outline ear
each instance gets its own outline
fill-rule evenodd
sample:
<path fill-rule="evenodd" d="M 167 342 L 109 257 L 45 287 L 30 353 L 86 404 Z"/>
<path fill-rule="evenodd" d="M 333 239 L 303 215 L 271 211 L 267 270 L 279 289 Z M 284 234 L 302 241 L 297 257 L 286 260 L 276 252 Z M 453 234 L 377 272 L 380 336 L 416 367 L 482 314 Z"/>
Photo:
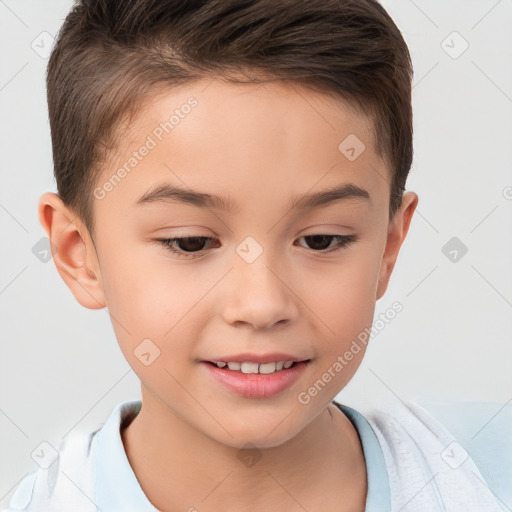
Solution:
<path fill-rule="evenodd" d="M 407 234 L 412 217 L 418 203 L 418 196 L 413 192 L 407 192 L 403 197 L 402 204 L 395 214 L 388 226 L 388 230 L 386 246 L 381 264 L 379 279 L 376 296 L 376 300 L 379 300 L 384 294 L 388 286 L 389 280 L 397 259 L 400 248 Z"/>
<path fill-rule="evenodd" d="M 75 213 L 68 209 L 59 196 L 53 193 L 47 192 L 40 197 L 38 208 L 39 220 L 49 238 L 54 262 L 60 275 L 79 303 L 83 306 L 90 309 L 100 309 L 106 307 L 96 249 L 88 230 Z"/>

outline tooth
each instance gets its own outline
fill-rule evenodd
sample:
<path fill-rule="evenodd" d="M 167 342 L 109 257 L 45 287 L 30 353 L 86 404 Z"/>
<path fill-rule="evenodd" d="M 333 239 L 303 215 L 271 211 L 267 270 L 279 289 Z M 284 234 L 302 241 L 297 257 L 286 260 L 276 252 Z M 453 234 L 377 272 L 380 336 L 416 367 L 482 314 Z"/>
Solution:
<path fill-rule="evenodd" d="M 258 364 L 256 363 L 245 362 L 241 364 L 241 369 L 242 373 L 248 374 L 250 373 L 257 374 L 258 372 Z"/>
<path fill-rule="evenodd" d="M 264 374 L 270 374 L 283 369 L 288 369 L 293 365 L 294 361 L 284 361 L 267 363 L 258 365 L 257 363 L 247 362 L 240 363 L 238 362 L 227 362 L 220 361 L 216 363 L 219 368 L 223 368 L 227 366 L 228 370 L 239 371 L 246 374 L 255 374 L 259 373 Z"/>
<path fill-rule="evenodd" d="M 264 374 L 268 374 L 272 373 L 276 371 L 276 365 L 275 361 L 270 363 L 262 364 L 259 365 L 259 373 Z"/>

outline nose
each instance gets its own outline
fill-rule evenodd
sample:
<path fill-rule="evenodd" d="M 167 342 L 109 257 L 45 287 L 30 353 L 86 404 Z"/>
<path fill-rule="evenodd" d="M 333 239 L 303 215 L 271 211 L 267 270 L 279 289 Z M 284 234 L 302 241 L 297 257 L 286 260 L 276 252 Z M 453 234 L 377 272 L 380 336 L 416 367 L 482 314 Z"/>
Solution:
<path fill-rule="evenodd" d="M 222 313 L 226 322 L 237 327 L 246 325 L 258 330 L 266 330 L 278 326 L 282 326 L 295 322 L 299 315 L 298 298 L 293 291 L 293 283 L 289 282 L 289 273 L 277 268 L 265 256 L 265 251 L 256 261 L 249 263 L 241 259 L 236 262 L 228 278 L 230 285 L 225 288 L 225 296 L 223 304 Z"/>

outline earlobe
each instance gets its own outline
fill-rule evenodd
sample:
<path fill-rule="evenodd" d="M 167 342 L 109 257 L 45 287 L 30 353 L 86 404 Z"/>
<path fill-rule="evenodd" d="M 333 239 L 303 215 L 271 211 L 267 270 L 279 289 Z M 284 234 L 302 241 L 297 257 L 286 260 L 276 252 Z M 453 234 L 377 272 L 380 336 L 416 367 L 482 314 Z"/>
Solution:
<path fill-rule="evenodd" d="M 387 288 L 391 274 L 396 262 L 400 248 L 408 232 L 411 220 L 418 203 L 418 196 L 413 192 L 407 192 L 403 197 L 401 206 L 389 224 L 386 245 L 380 269 L 379 281 L 377 285 L 376 300 L 379 300 L 384 294 Z"/>
<path fill-rule="evenodd" d="M 39 220 L 47 234 L 51 244 L 53 260 L 60 275 L 79 303 L 83 306 L 90 309 L 103 309 L 106 305 L 95 247 L 86 228 L 77 216 L 65 205 L 60 197 L 56 194 L 48 192 L 41 196 L 38 207 Z"/>

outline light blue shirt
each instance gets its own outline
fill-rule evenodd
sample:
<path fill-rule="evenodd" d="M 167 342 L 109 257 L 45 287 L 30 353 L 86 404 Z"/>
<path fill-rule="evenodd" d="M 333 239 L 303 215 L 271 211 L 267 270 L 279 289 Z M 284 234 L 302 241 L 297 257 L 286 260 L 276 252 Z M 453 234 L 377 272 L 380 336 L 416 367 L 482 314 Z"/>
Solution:
<path fill-rule="evenodd" d="M 129 463 L 121 438 L 120 427 L 140 411 L 141 402 L 137 400 L 118 404 L 103 427 L 91 433 L 81 444 L 81 448 L 72 457 L 68 456 L 67 463 L 76 466 L 76 479 L 83 478 L 84 484 L 93 474 L 93 480 L 87 484 L 92 489 L 88 505 L 103 512 L 123 511 L 158 512 L 145 495 Z M 512 497 L 512 444 L 511 440 L 512 408 L 510 403 L 504 407 L 497 404 L 430 402 L 421 405 L 444 424 L 473 458 L 492 493 L 504 509 L 510 508 Z M 392 504 L 389 474 L 384 455 L 378 438 L 371 425 L 363 415 L 354 409 L 332 401 L 351 421 L 360 438 L 366 463 L 368 488 L 365 512 L 389 512 Z M 36 479 L 41 470 L 31 473 L 20 483 L 12 497 L 9 510 L 45 511 L 54 510 L 51 506 L 39 506 L 34 492 Z M 72 498 L 66 497 L 67 506 L 61 510 L 90 510 L 70 502 Z M 39 488 L 46 488 L 46 480 L 41 480 Z M 80 499 L 87 502 L 82 495 Z"/>
<path fill-rule="evenodd" d="M 141 401 L 134 401 L 119 405 L 113 412 L 105 425 L 99 433 L 96 460 L 96 473 L 95 484 L 97 492 L 96 497 L 96 504 L 100 510 L 127 510 L 131 508 L 135 510 L 158 512 L 156 508 L 151 504 L 143 492 L 133 472 L 126 455 L 120 434 L 120 424 L 133 415 L 139 413 Z M 354 425 L 361 439 L 367 467 L 368 491 L 365 512 L 384 512 L 391 509 L 391 503 L 389 483 L 385 461 L 378 441 L 369 424 L 362 415 L 352 408 L 334 402 L 346 415 Z"/>
<path fill-rule="evenodd" d="M 509 450 L 508 462 L 502 465 L 495 462 L 507 456 L 503 451 L 503 440 L 512 438 L 512 431 L 506 429 L 507 422 L 510 428 L 511 407 L 508 408 L 508 423 L 506 411 L 501 411 L 503 418 L 499 421 L 490 422 L 472 442 L 471 437 L 483 426 L 482 422 L 491 418 L 499 408 L 496 404 L 482 404 L 454 402 L 423 402 L 422 406 L 442 419 L 442 423 L 452 432 L 476 463 L 491 489 L 506 503 L 511 503 L 512 493 L 512 454 Z M 102 510 L 125 510 L 131 506 L 138 510 L 158 512 L 144 494 L 129 464 L 120 435 L 120 421 L 124 421 L 127 416 L 138 413 L 141 405 L 140 400 L 119 405 L 99 434 L 96 467 L 97 506 Z M 351 421 L 360 438 L 366 463 L 368 489 L 365 512 L 386 512 L 391 510 L 391 497 L 388 474 L 382 450 L 374 431 L 363 415 L 353 408 L 333 401 Z"/>
<path fill-rule="evenodd" d="M 125 451 L 120 432 L 120 425 L 140 411 L 141 401 L 134 401 L 121 404 L 114 410 L 104 427 L 99 432 L 96 456 L 96 472 L 95 476 L 96 504 L 101 511 L 108 511 L 139 510 L 143 512 L 158 512 L 145 495 L 130 465 Z"/>
<path fill-rule="evenodd" d="M 341 409 L 344 414 L 350 419 L 360 438 L 367 469 L 367 485 L 368 489 L 367 494 L 365 512 L 387 512 L 391 510 L 391 495 L 389 483 L 389 478 L 384 457 L 378 440 L 372 428 L 365 418 L 359 412 L 352 408 L 333 401 L 334 405 Z"/>

